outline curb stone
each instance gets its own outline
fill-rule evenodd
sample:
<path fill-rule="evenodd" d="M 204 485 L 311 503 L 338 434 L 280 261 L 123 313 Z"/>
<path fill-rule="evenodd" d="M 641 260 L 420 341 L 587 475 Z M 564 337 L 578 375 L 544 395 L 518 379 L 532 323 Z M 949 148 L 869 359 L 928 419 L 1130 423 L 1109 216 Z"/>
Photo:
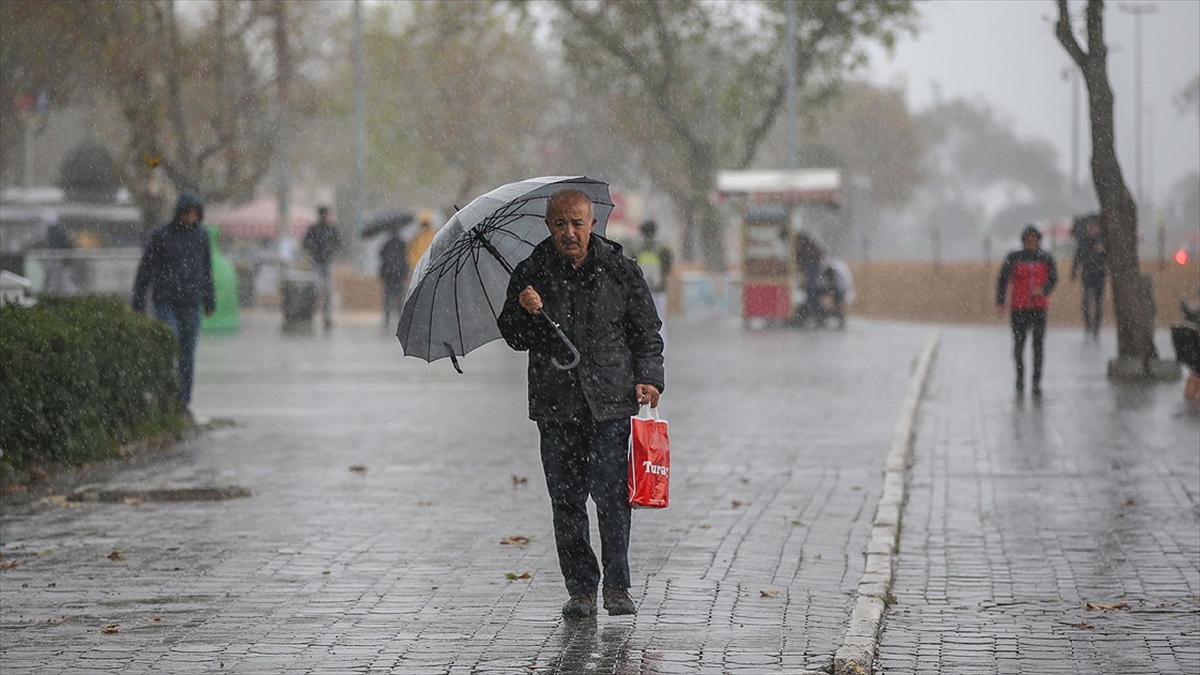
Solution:
<path fill-rule="evenodd" d="M 916 418 L 932 361 L 941 337 L 934 332 L 915 363 L 910 384 L 887 456 L 883 491 L 874 517 L 872 531 L 865 550 L 866 560 L 855 603 L 846 632 L 834 658 L 834 675 L 867 675 L 872 672 L 885 610 L 892 599 L 891 592 L 894 579 L 894 560 L 899 537 L 903 505 L 906 497 L 906 473 L 911 460 Z"/>

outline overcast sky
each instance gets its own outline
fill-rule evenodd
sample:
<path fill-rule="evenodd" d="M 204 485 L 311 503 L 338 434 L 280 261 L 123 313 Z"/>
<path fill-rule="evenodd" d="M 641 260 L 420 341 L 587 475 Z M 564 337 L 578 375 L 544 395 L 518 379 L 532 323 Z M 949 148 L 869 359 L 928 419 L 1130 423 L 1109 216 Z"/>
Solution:
<path fill-rule="evenodd" d="M 1047 139 L 1057 148 L 1060 167 L 1069 178 L 1071 166 L 1071 83 L 1063 79 L 1063 71 L 1072 63 L 1053 34 L 1054 0 L 935 0 L 921 4 L 923 29 L 918 37 L 901 42 L 891 60 L 881 54 L 872 61 L 870 80 L 882 83 L 906 82 L 910 106 L 917 111 L 928 107 L 940 90 L 942 98 L 983 98 L 1004 119 L 1011 120 L 1019 136 Z M 1161 197 L 1188 172 L 1200 169 L 1200 124 L 1194 112 L 1184 117 L 1174 103 L 1175 96 L 1200 70 L 1200 0 L 1106 2 L 1105 32 L 1109 48 L 1109 76 L 1114 90 L 1117 149 L 1128 186 L 1136 192 L 1135 145 L 1135 18 L 1121 7 L 1152 5 L 1157 11 L 1142 17 L 1142 97 L 1147 113 L 1143 114 L 1143 182 L 1145 190 Z M 1081 82 L 1080 175 L 1085 182 L 1089 177 L 1090 140 L 1086 117 L 1086 97 Z M 1082 11 L 1082 3 L 1072 0 L 1072 10 Z"/>

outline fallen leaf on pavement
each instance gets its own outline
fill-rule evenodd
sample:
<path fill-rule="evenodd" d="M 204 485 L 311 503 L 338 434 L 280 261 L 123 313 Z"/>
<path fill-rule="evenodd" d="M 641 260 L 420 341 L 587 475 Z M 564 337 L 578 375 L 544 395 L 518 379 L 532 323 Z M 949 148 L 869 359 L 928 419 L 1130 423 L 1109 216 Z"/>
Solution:
<path fill-rule="evenodd" d="M 512 480 L 514 487 L 524 485 L 528 483 L 528 478 L 514 474 L 512 476 Z"/>
<path fill-rule="evenodd" d="M 730 501 L 733 508 L 738 508 L 746 504 L 742 501 L 740 500 L 734 499 Z"/>
<path fill-rule="evenodd" d="M 1085 623 L 1073 624 L 1078 628 L 1086 630 L 1094 628 L 1094 625 L 1083 622 Z"/>
<path fill-rule="evenodd" d="M 144 499 L 139 497 L 128 496 L 122 500 L 125 505 L 132 506 L 138 506 L 143 505 Z"/>
<path fill-rule="evenodd" d="M 367 472 L 367 467 L 362 465 L 351 465 L 348 469 L 352 472 L 363 473 Z"/>
<path fill-rule="evenodd" d="M 113 561 L 123 560 L 122 553 L 120 550 L 114 550 L 109 554 L 108 553 L 107 558 Z"/>
<path fill-rule="evenodd" d="M 774 597 L 778 596 L 779 592 L 778 590 L 760 590 L 761 597 L 765 598 Z"/>
<path fill-rule="evenodd" d="M 0 562 L 0 569 L 12 569 L 20 564 L 20 560 L 13 559 L 15 560 Z"/>
<path fill-rule="evenodd" d="M 512 580 L 518 580 L 531 579 L 532 575 L 528 572 L 525 572 L 519 575 L 512 572 L 510 572 L 505 575 L 507 579 Z"/>
<path fill-rule="evenodd" d="M 28 486 L 24 484 L 10 484 L 4 486 L 0 491 L 4 494 L 11 494 L 28 490 Z"/>
<path fill-rule="evenodd" d="M 1084 610 L 1115 610 L 1128 609 L 1129 605 L 1126 603 L 1093 603 L 1089 602 L 1084 604 Z"/>
<path fill-rule="evenodd" d="M 116 634 L 119 632 L 119 628 L 118 624 L 110 624 L 101 630 L 102 633 L 107 635 Z"/>
<path fill-rule="evenodd" d="M 64 615 L 47 619 L 46 623 L 52 625 L 61 625 L 70 619 Z"/>
<path fill-rule="evenodd" d="M 529 536 L 517 535 L 505 537 L 499 541 L 503 545 L 517 545 L 519 546 L 528 544 L 530 540 Z"/>

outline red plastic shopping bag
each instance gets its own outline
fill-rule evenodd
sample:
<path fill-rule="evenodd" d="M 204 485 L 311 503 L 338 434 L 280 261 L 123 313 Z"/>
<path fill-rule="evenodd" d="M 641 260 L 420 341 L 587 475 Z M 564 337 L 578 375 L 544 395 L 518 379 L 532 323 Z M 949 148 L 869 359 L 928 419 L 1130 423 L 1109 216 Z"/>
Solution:
<path fill-rule="evenodd" d="M 670 455 L 667 421 L 659 419 L 657 409 L 643 404 L 637 416 L 631 418 L 631 431 L 629 443 L 629 462 L 628 481 L 630 506 L 634 508 L 666 508 L 668 504 L 669 490 Z"/>

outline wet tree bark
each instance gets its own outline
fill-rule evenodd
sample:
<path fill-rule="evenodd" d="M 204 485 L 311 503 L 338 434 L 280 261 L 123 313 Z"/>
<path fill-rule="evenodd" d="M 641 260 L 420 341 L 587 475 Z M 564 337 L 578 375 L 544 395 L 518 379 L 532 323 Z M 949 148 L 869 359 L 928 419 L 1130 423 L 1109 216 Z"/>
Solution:
<path fill-rule="evenodd" d="M 1107 49 L 1103 33 L 1103 0 L 1089 0 L 1086 9 L 1086 50 L 1079 44 L 1072 29 L 1067 0 L 1057 0 L 1058 10 L 1056 34 L 1059 41 L 1081 71 L 1087 87 L 1092 146 L 1091 168 L 1094 186 L 1101 208 L 1102 237 L 1112 288 L 1117 327 L 1118 361 L 1139 364 L 1142 374 L 1149 374 L 1150 362 L 1157 358 L 1149 312 L 1143 299 L 1141 274 L 1139 266 L 1137 231 L 1138 221 L 1137 206 L 1125 182 L 1115 150 L 1113 96 L 1107 73 Z"/>

